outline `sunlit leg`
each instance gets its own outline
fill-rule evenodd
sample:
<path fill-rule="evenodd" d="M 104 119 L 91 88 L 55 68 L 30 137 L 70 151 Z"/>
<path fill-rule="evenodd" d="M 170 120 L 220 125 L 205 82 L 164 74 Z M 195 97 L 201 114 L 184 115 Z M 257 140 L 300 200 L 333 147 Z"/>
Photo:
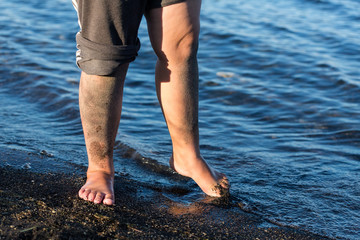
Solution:
<path fill-rule="evenodd" d="M 156 68 L 156 87 L 159 101 L 171 136 L 173 148 L 173 154 L 170 160 L 171 167 L 180 174 L 192 178 L 207 195 L 219 197 L 229 188 L 229 183 L 225 175 L 211 168 L 201 156 L 199 146 L 198 111 L 198 76 L 197 53 L 199 29 L 200 0 L 195 0 L 172 5 L 161 9 L 153 9 L 147 15 L 149 34 L 153 47 L 158 57 Z"/>

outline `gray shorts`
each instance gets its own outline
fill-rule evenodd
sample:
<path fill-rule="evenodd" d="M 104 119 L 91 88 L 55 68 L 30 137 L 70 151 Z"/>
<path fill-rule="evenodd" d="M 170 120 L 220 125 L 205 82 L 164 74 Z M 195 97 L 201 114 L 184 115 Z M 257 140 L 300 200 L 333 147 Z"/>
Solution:
<path fill-rule="evenodd" d="M 111 75 L 119 65 L 135 60 L 137 53 L 140 48 L 140 41 L 138 37 L 138 29 L 144 13 L 150 9 L 164 7 L 173 4 L 186 1 L 187 0 L 72 0 L 74 6 L 78 13 L 79 24 L 81 29 L 76 36 L 77 46 L 78 50 L 76 56 L 76 61 L 79 68 L 88 74 L 95 75 Z"/>

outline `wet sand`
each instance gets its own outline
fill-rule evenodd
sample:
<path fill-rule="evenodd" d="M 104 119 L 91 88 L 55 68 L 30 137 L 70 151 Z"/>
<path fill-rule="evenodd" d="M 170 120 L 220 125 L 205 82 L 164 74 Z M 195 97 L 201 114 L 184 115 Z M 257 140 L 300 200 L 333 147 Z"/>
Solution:
<path fill-rule="evenodd" d="M 32 171 L 10 167 L 0 167 L 0 210 L 1 214 L 0 233 L 0 239 L 119 239 L 222 239 L 327 239 L 320 236 L 294 228 L 274 226 L 270 227 L 262 227 L 266 225 L 271 225 L 259 216 L 234 209 L 226 198 L 221 201 L 204 201 L 185 205 L 174 202 L 164 196 L 164 191 L 177 191 L 147 186 L 124 177 L 117 177 L 115 185 L 116 205 L 112 206 L 97 205 L 83 201 L 77 197 L 77 192 L 85 180 L 80 173 L 37 173 Z"/>

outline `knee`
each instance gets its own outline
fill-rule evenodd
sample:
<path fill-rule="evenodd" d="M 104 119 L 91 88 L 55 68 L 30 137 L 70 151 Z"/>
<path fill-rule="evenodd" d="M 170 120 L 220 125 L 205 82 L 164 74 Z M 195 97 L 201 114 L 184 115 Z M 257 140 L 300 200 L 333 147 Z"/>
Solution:
<path fill-rule="evenodd" d="M 182 37 L 177 43 L 177 53 L 176 55 L 183 60 L 187 60 L 197 56 L 198 46 L 198 34 L 193 32 L 191 32 Z"/>
<path fill-rule="evenodd" d="M 158 60 L 161 61 L 166 62 L 169 64 L 179 64 L 196 59 L 197 55 L 199 39 L 198 41 L 198 31 L 192 30 L 184 34 L 178 36 L 170 41 L 162 43 L 164 44 L 160 52 L 157 52 Z"/>

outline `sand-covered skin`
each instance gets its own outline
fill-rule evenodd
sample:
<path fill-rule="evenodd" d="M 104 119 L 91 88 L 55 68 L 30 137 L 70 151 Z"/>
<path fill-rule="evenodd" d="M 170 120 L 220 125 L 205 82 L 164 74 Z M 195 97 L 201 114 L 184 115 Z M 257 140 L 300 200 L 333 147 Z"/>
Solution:
<path fill-rule="evenodd" d="M 115 206 L 96 205 L 80 199 L 77 195 L 78 190 L 84 182 L 84 178 L 77 175 L 69 175 L 57 173 L 40 174 L 25 170 L 20 170 L 8 167 L 0 167 L 0 239 L 113 239 L 231 239 L 324 239 L 323 237 L 299 230 L 282 227 L 263 228 L 259 227 L 265 221 L 257 216 L 229 208 L 220 207 L 215 204 L 205 203 L 194 203 L 188 206 L 174 202 L 163 196 L 161 188 L 149 188 L 138 183 L 118 176 L 115 181 L 115 193 L 117 201 Z"/>

